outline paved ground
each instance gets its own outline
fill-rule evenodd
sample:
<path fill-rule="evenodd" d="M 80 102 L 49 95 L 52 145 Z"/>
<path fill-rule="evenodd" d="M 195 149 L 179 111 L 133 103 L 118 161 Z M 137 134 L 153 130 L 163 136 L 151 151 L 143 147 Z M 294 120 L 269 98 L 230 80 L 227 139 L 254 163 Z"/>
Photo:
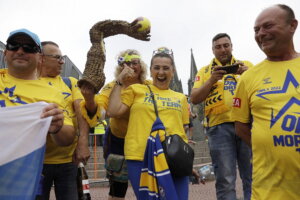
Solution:
<path fill-rule="evenodd" d="M 204 186 L 203 184 L 198 185 L 194 185 L 190 184 L 189 191 L 189 200 L 216 200 L 215 189 L 214 184 L 216 183 L 213 181 L 209 181 L 211 182 L 207 182 Z M 92 200 L 107 200 L 108 188 L 107 186 L 102 186 L 100 187 L 92 187 L 90 191 L 91 192 Z M 242 188 L 240 179 L 238 179 L 237 182 L 237 196 L 240 200 L 242 196 Z M 133 191 L 131 187 L 130 186 L 127 192 L 126 199 L 127 200 L 135 200 L 135 197 Z M 55 200 L 54 193 L 52 192 L 50 200 Z"/>

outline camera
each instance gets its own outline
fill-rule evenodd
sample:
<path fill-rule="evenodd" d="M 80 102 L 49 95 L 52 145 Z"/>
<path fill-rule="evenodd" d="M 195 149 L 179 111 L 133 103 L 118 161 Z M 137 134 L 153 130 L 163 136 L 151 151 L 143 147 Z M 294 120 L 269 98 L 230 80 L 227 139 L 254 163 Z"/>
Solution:
<path fill-rule="evenodd" d="M 234 65 L 227 66 L 223 66 L 219 68 L 218 69 L 218 70 L 222 70 L 226 71 L 226 74 L 235 74 L 239 68 L 239 64 L 232 64 Z"/>

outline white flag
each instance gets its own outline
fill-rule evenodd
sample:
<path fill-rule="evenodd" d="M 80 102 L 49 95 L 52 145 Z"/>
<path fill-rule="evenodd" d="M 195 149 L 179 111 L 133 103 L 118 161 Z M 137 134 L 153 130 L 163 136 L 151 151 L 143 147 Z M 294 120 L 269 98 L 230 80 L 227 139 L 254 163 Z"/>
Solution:
<path fill-rule="evenodd" d="M 33 200 L 35 197 L 37 192 L 38 186 L 42 171 L 47 133 L 51 122 L 52 117 L 41 119 L 40 116 L 44 107 L 49 104 L 42 102 L 34 103 L 20 106 L 0 108 L 0 147 L 1 151 L 0 156 L 0 199 L 13 200 Z"/>

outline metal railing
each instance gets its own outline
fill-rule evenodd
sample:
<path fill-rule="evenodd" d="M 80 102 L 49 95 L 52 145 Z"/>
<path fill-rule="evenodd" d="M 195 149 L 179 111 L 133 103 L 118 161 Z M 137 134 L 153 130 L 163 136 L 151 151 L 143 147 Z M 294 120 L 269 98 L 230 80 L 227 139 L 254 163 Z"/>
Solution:
<path fill-rule="evenodd" d="M 93 162 L 94 160 L 93 167 L 94 175 L 92 179 L 98 179 L 98 166 L 99 162 L 98 161 L 98 157 L 102 155 L 97 155 L 97 147 L 99 147 L 103 146 L 103 138 L 104 134 L 99 134 L 89 133 L 89 146 L 93 148 Z M 98 138 L 99 136 L 99 140 Z"/>

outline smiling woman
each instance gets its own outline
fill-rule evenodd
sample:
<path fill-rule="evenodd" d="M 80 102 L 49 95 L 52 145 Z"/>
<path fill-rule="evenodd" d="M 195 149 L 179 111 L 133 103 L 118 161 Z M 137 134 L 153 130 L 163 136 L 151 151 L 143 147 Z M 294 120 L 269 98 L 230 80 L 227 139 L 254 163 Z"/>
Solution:
<path fill-rule="evenodd" d="M 169 88 L 170 83 L 174 75 L 175 69 L 175 64 L 173 58 L 173 51 L 163 47 L 153 52 L 153 55 L 151 61 L 151 66 L 150 68 L 151 76 L 153 80 L 153 85 L 160 89 L 164 90 Z"/>

